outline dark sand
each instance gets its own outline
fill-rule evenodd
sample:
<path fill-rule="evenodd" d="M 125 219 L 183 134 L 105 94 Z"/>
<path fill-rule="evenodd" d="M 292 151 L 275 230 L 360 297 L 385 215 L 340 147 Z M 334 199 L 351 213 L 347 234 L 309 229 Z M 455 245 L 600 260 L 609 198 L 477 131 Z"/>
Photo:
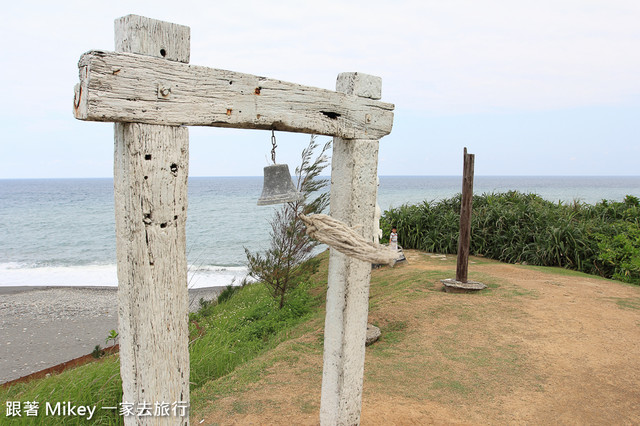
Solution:
<path fill-rule="evenodd" d="M 0 383 L 4 383 L 70 360 L 91 353 L 96 345 L 107 346 L 105 340 L 111 329 L 117 330 L 118 321 L 117 296 L 117 289 L 113 287 L 0 287 Z M 200 298 L 211 299 L 216 297 L 225 287 L 212 287 L 208 288 L 189 290 L 191 312 L 198 309 Z"/>

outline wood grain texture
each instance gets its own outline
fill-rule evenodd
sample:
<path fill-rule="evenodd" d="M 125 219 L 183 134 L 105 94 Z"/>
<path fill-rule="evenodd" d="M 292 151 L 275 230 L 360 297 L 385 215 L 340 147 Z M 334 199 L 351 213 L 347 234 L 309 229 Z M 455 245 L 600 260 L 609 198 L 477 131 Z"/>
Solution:
<path fill-rule="evenodd" d="M 185 227 L 187 208 L 188 130 L 184 127 L 150 125 L 134 123 L 116 123 L 115 128 L 115 163 L 114 174 L 118 276 L 119 327 L 121 376 L 123 384 L 123 401 L 138 404 L 145 402 L 189 402 L 188 302 L 186 247 Z M 124 417 L 125 424 L 158 424 L 158 417 Z M 189 417 L 170 417 L 163 419 L 164 424 L 185 424 Z"/>
<path fill-rule="evenodd" d="M 456 281 L 466 283 L 468 278 L 468 262 L 470 247 L 471 221 L 473 193 L 474 167 L 474 154 L 468 154 L 465 146 L 463 160 L 463 173 L 460 220 L 458 249 L 456 271 Z"/>
<path fill-rule="evenodd" d="M 178 62 L 188 63 L 190 55 L 190 27 L 168 22 L 151 19 L 141 16 L 131 14 L 115 20 L 115 41 L 116 51 L 137 53 Z"/>
<path fill-rule="evenodd" d="M 184 64 L 151 57 L 122 53 L 91 51 L 82 56 L 79 63 L 80 86 L 76 91 L 74 110 L 77 119 L 97 121 L 132 122 L 171 125 L 187 125 L 275 130 L 336 136 L 348 139 L 378 139 L 390 133 L 393 121 L 393 105 L 355 95 L 299 85 L 247 74 Z M 371 84 L 354 86 L 372 93 Z"/>
<path fill-rule="evenodd" d="M 331 249 L 329 264 L 324 340 L 324 360 L 320 415 L 320 425 L 350 425 L 359 424 L 361 411 L 369 291 L 371 263 L 355 259 Z M 355 228 L 367 240 L 372 240 L 377 192 L 378 140 L 348 140 L 334 137 L 332 161 L 330 205 L 331 216 Z M 343 90 L 353 90 L 360 86 L 357 73 L 344 73 L 339 75 L 337 87 Z"/>
<path fill-rule="evenodd" d="M 188 302 L 186 245 L 187 189 L 188 167 L 188 129 L 184 127 L 129 123 L 115 123 L 114 184 L 116 215 L 116 246 L 117 252 L 120 346 L 120 367 L 123 386 L 123 401 L 135 404 L 149 403 L 153 408 L 155 403 L 189 403 Z M 189 58 L 189 46 L 183 42 L 188 36 L 188 28 L 143 17 L 116 19 L 116 49 L 128 50 L 136 49 L 136 53 L 153 55 L 159 43 L 178 49 L 171 57 Z M 126 416 L 123 421 L 128 425 L 185 425 L 189 423 L 188 409 L 185 415 L 155 416 Z M 170 62 L 166 58 L 157 61 Z"/>
<path fill-rule="evenodd" d="M 382 79 L 379 77 L 357 72 L 349 72 L 339 74 L 336 84 L 336 91 L 357 96 L 376 100 L 381 99 L 381 95 Z"/>

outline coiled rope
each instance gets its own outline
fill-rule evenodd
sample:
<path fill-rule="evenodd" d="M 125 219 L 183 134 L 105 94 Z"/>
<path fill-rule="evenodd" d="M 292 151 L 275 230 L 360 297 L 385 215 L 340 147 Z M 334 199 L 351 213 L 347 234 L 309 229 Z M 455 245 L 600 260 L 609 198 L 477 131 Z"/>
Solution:
<path fill-rule="evenodd" d="M 344 223 L 330 216 L 323 214 L 314 214 L 310 216 L 299 214 L 298 216 L 306 226 L 306 233 L 312 238 L 323 243 L 328 245 L 346 255 L 364 261 L 376 264 L 385 264 L 394 265 L 398 257 L 398 253 L 389 248 L 365 239 Z"/>

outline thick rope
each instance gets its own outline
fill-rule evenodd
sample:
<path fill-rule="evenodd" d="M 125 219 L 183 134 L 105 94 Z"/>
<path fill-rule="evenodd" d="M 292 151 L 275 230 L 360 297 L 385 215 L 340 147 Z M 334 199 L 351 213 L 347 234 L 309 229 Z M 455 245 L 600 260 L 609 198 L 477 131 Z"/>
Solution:
<path fill-rule="evenodd" d="M 303 221 L 307 228 L 306 233 L 312 238 L 323 243 L 328 245 L 346 255 L 357 259 L 376 264 L 387 264 L 394 265 L 398 256 L 397 252 L 389 248 L 365 239 L 344 223 L 325 214 L 315 214 L 307 217 L 303 214 L 299 214 L 299 218 Z"/>

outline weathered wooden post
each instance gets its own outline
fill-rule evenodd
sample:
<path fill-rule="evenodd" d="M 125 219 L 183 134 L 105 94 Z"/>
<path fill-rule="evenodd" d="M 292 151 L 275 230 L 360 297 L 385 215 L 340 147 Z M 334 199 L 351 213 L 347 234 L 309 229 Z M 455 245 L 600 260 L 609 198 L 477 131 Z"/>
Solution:
<path fill-rule="evenodd" d="M 181 408 L 164 417 L 124 416 L 125 424 L 157 424 L 162 419 L 169 424 L 189 424 L 188 410 L 184 409 L 189 400 L 188 299 L 185 225 L 187 214 L 188 136 L 187 127 L 123 122 L 115 124 L 115 158 L 114 177 L 118 273 L 120 357 L 124 402 L 133 404 L 138 409 L 148 403 L 152 413 L 156 403 L 179 404 Z M 147 55 L 171 61 L 189 62 L 190 31 L 188 27 L 132 15 L 115 20 L 116 51 Z M 158 98 L 171 97 L 171 87 L 158 87 Z M 113 74 L 127 71 L 114 69 Z"/>
<path fill-rule="evenodd" d="M 473 193 L 474 165 L 474 154 L 468 154 L 465 146 L 463 161 L 463 174 L 460 219 L 459 237 L 456 272 L 456 280 L 465 283 L 467 282 L 468 274 L 468 261 L 470 246 L 471 218 Z"/>
<path fill-rule="evenodd" d="M 363 378 L 371 264 L 345 255 L 331 248 L 329 268 L 324 341 L 324 363 L 320 415 L 321 425 L 349 425 L 358 424 L 360 419 Z M 374 221 L 377 190 L 378 139 L 346 139 L 335 137 L 334 141 L 332 162 L 330 208 L 333 217 L 353 227 L 363 224 L 359 229 L 365 239 L 372 239 L 373 228 L 369 225 Z M 359 73 L 343 73 L 338 76 L 336 91 L 371 99 L 381 99 L 381 78 Z"/>
<path fill-rule="evenodd" d="M 468 281 L 468 261 L 470 249 L 471 218 L 472 208 L 473 187 L 474 171 L 474 154 L 468 154 L 465 146 L 463 160 L 463 173 L 460 218 L 459 236 L 457 257 L 456 274 L 455 280 L 451 279 L 440 280 L 444 284 L 444 288 L 446 292 L 460 293 L 473 292 L 486 288 L 485 284 L 474 281 Z"/>

